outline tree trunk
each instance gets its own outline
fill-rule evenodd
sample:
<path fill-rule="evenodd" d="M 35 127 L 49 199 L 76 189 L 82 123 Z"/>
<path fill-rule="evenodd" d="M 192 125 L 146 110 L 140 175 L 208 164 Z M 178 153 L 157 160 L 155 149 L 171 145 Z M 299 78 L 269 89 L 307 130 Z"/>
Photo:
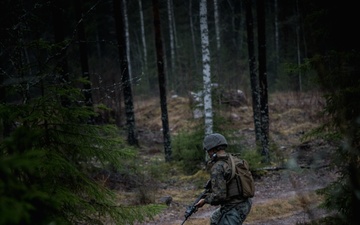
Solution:
<path fill-rule="evenodd" d="M 82 9 L 82 0 L 75 0 L 75 7 L 77 18 L 78 24 L 77 31 L 79 44 L 82 73 L 83 78 L 88 81 L 84 85 L 84 87 L 85 105 L 91 107 L 93 106 L 93 104 L 91 86 L 91 79 L 89 71 L 88 59 L 87 44 L 85 31 L 83 19 L 82 14 L 83 14 Z"/>
<path fill-rule="evenodd" d="M 147 46 L 145 34 L 144 19 L 142 3 L 142 0 L 138 0 L 140 17 L 141 35 L 142 44 L 143 50 L 143 60 L 142 73 L 146 76 L 148 81 L 149 89 L 150 90 L 152 89 L 151 84 L 152 83 L 150 77 L 148 73 L 148 69 L 147 52 Z"/>
<path fill-rule="evenodd" d="M 214 10 L 214 21 L 215 25 L 216 43 L 216 50 L 217 50 L 215 55 L 216 61 L 215 66 L 215 70 L 216 83 L 220 79 L 219 68 L 221 64 L 220 58 L 221 58 L 220 50 L 221 46 L 220 30 L 219 17 L 218 0 L 213 0 Z"/>
<path fill-rule="evenodd" d="M 298 0 L 296 0 L 296 34 L 297 52 L 297 63 L 298 67 L 300 68 L 301 64 L 301 57 L 300 40 L 300 16 L 298 4 Z M 299 68 L 298 72 L 298 89 L 301 93 L 302 91 L 302 76 L 301 71 Z"/>
<path fill-rule="evenodd" d="M 239 49 L 242 45 L 242 35 L 239 34 L 242 32 L 240 32 L 242 25 L 241 14 L 242 16 L 241 10 L 242 12 L 242 1 L 240 1 L 232 3 L 232 1 L 227 0 L 228 4 L 231 10 L 231 29 L 233 32 L 233 34 L 231 38 L 231 44 L 232 42 L 234 46 L 234 50 L 236 53 L 236 57 L 238 57 L 238 53 L 239 53 L 241 49 Z"/>
<path fill-rule="evenodd" d="M 219 0 L 213 0 L 214 8 L 214 17 L 215 23 L 216 39 L 216 43 L 217 51 L 219 51 L 221 47 L 220 31 L 219 18 L 218 1 Z"/>
<path fill-rule="evenodd" d="M 261 138 L 261 132 L 260 109 L 260 101 L 258 83 L 256 72 L 255 73 L 256 68 L 256 64 L 254 46 L 253 20 L 252 7 L 251 0 L 245 0 L 246 21 L 247 27 L 247 39 L 249 59 L 249 67 L 251 87 L 253 115 L 255 131 L 255 135 L 257 146 L 259 146 Z"/>
<path fill-rule="evenodd" d="M 163 132 L 164 147 L 165 159 L 166 162 L 170 162 L 172 159 L 171 141 L 170 134 L 168 115 L 167 107 L 166 90 L 166 78 L 164 70 L 163 43 L 162 41 L 161 30 L 160 14 L 159 9 L 158 0 L 152 0 L 153 8 L 155 36 L 156 52 L 157 58 L 157 62 L 159 86 L 160 95 L 161 113 Z"/>
<path fill-rule="evenodd" d="M 11 131 L 11 124 L 8 117 L 6 116 L 2 116 L 2 118 L 0 122 L 1 123 L 0 126 L 2 127 L 2 131 L 0 134 L 0 141 L 2 142 L 4 138 L 9 136 Z M 5 105 L 7 102 L 6 98 L 7 96 L 6 86 L 4 85 L 5 77 L 3 73 L 1 73 L 0 78 L 0 104 L 1 104 Z"/>
<path fill-rule="evenodd" d="M 130 83 L 132 84 L 133 77 L 132 76 L 131 60 L 130 47 L 130 43 L 129 26 L 128 22 L 127 5 L 126 0 L 122 0 L 123 11 L 125 30 L 126 49 L 127 57 L 128 70 Z"/>
<path fill-rule="evenodd" d="M 264 157 L 265 162 L 269 162 L 269 130 L 268 97 L 267 71 L 266 68 L 266 46 L 265 23 L 265 4 L 264 0 L 257 0 L 257 9 L 258 31 L 258 37 L 259 71 L 259 79 L 260 101 L 260 108 L 261 130 L 262 152 L 261 152 Z"/>
<path fill-rule="evenodd" d="M 189 15 L 190 27 L 192 42 L 193 53 L 193 57 L 194 57 L 192 61 L 194 61 L 195 71 L 198 71 L 197 51 L 194 31 L 193 19 L 192 10 L 192 0 L 189 0 Z M 190 89 L 188 90 L 193 90 L 194 86 L 193 81 L 195 79 L 190 79 L 190 84 L 188 88 Z"/>
<path fill-rule="evenodd" d="M 125 32 L 124 25 L 123 9 L 121 7 L 121 0 L 113 0 L 113 6 L 116 29 L 117 41 L 118 45 L 120 62 L 121 70 L 121 79 L 123 88 L 124 102 L 125 104 L 126 122 L 128 133 L 128 138 L 127 140 L 129 145 L 134 145 L 138 146 L 138 142 L 135 121 L 135 116 L 133 104 L 132 90 L 131 83 L 129 78 L 127 57 L 126 46 Z"/>
<path fill-rule="evenodd" d="M 170 61 L 170 74 L 168 77 L 169 83 L 173 90 L 175 90 L 176 79 L 175 78 L 175 45 L 174 34 L 173 19 L 174 21 L 172 10 L 172 0 L 167 0 L 167 8 L 168 18 L 169 32 L 170 50 L 171 54 Z"/>
<path fill-rule="evenodd" d="M 60 45 L 63 46 L 63 44 L 65 40 L 64 26 L 63 15 L 62 10 L 63 12 L 64 8 L 62 5 L 63 1 L 62 0 L 58 0 L 54 2 L 54 6 L 52 7 L 53 13 L 54 40 L 56 45 Z M 60 84 L 61 83 L 65 83 L 69 82 L 68 61 L 67 63 L 66 49 L 68 48 L 62 47 L 61 50 L 57 59 L 57 63 L 55 69 L 55 74 L 58 74 Z M 64 107 L 69 105 L 70 104 L 69 99 L 65 96 L 61 96 L 61 103 Z"/>
<path fill-rule="evenodd" d="M 276 80 L 278 72 L 278 68 L 280 61 L 280 55 L 279 38 L 279 30 L 278 13 L 278 0 L 274 0 L 274 10 L 275 20 L 274 24 L 275 26 L 274 30 L 275 35 L 274 40 L 275 38 L 275 56 L 276 62 L 274 66 L 275 68 L 275 73 L 274 80 Z"/>
<path fill-rule="evenodd" d="M 205 135 L 213 133 L 213 112 L 212 107 L 211 84 L 210 61 L 209 38 L 208 34 L 207 13 L 207 0 L 200 0 L 200 23 L 201 39 L 202 51 L 203 73 L 203 83 L 204 87 L 203 94 L 204 107 L 205 127 Z"/>

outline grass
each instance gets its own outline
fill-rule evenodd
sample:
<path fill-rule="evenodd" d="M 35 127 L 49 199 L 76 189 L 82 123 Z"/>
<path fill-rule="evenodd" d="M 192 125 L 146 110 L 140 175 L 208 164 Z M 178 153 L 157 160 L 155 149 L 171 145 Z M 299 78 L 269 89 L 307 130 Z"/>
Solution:
<path fill-rule="evenodd" d="M 156 223 L 160 225 L 176 225 L 180 224 L 184 218 L 183 216 L 187 206 L 193 203 L 193 202 L 203 190 L 202 186 L 208 178 L 208 174 L 202 171 L 190 176 L 186 176 L 178 172 L 172 174 L 171 179 L 176 180 L 176 182 L 168 186 L 168 188 L 160 188 L 153 197 L 157 202 L 162 197 L 167 196 L 171 196 L 173 200 L 172 204 L 162 213 L 154 218 L 167 218 L 165 224 Z M 286 197 L 266 199 L 263 201 L 256 201 L 255 196 L 253 206 L 244 225 L 262 221 L 275 220 L 285 218 L 297 213 L 303 212 L 305 213 L 321 204 L 322 198 L 313 191 L 303 193 L 296 193 Z M 189 218 L 184 225 L 208 225 L 210 216 L 215 207 L 206 205 Z M 176 218 L 173 220 L 169 221 L 169 217 Z M 128 195 L 124 198 L 130 199 L 132 198 Z M 151 224 L 151 219 L 148 224 Z M 147 224 L 146 222 L 141 225 Z M 203 215 L 204 213 L 209 215 Z M 156 220 L 161 221 L 162 219 Z"/>
<path fill-rule="evenodd" d="M 262 203 L 258 203 L 254 204 L 250 213 L 246 221 L 248 222 L 261 221 L 265 219 L 269 220 L 282 218 L 290 216 L 295 213 L 305 211 L 305 212 L 317 206 L 321 203 L 321 197 L 317 195 L 313 192 L 308 192 L 308 193 L 297 195 L 287 198 L 275 199 L 271 199 L 267 201 Z"/>
<path fill-rule="evenodd" d="M 270 134 L 274 142 L 277 147 L 284 147 L 284 149 L 279 150 L 279 154 L 285 154 L 285 150 L 290 152 L 301 143 L 300 138 L 302 133 L 309 130 L 319 123 L 317 114 L 323 105 L 323 101 L 319 93 L 302 93 L 301 95 L 294 93 L 283 94 L 283 93 L 269 95 L 269 104 L 271 121 L 270 126 Z M 198 173 L 191 176 L 181 174 L 181 168 L 173 165 L 169 168 L 163 161 L 163 156 L 160 150 L 153 154 L 148 153 L 142 156 L 148 159 L 149 164 L 155 163 L 144 171 L 152 171 L 152 176 L 166 184 L 166 188 L 160 188 L 153 199 L 157 200 L 164 196 L 172 196 L 173 200 L 173 204 L 169 207 L 165 213 L 177 218 L 175 221 L 168 222 L 158 225 L 164 225 L 181 224 L 186 205 L 191 204 L 202 191 L 202 187 L 208 178 L 207 174 Z M 313 192 L 309 192 L 278 199 L 268 199 L 262 202 L 255 202 L 245 224 L 262 221 L 287 217 L 299 212 L 306 212 L 320 204 L 321 198 Z M 173 136 L 177 135 L 184 127 L 193 130 L 193 120 L 191 120 L 192 113 L 189 109 L 188 101 L 185 98 L 169 99 L 168 106 L 170 124 Z M 244 107 L 234 108 L 224 107 L 225 110 L 221 111 L 221 115 L 228 119 L 231 123 L 230 129 L 236 128 L 240 136 L 244 136 L 246 140 L 253 138 L 245 135 L 249 134 L 252 135 L 253 127 L 252 109 L 249 105 Z M 147 102 L 143 104 L 136 105 L 138 114 L 137 118 L 137 122 L 147 129 L 154 130 L 160 130 L 161 126 L 161 118 L 159 110 L 158 101 L 153 102 Z M 203 216 L 207 218 L 199 218 L 195 215 L 186 221 L 185 225 L 209 225 L 209 215 Z M 211 212 L 211 209 L 203 208 L 204 213 L 207 210 Z"/>

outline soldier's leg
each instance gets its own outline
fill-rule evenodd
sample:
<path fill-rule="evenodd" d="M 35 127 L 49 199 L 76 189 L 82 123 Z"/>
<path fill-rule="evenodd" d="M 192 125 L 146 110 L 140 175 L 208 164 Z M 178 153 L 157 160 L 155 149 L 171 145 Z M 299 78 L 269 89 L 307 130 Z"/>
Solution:
<path fill-rule="evenodd" d="M 252 201 L 253 200 L 249 199 L 248 200 L 240 204 L 239 207 L 237 207 L 238 214 L 240 215 L 240 224 L 242 224 L 245 220 L 250 212 L 252 205 Z"/>
<path fill-rule="evenodd" d="M 212 214 L 210 218 L 210 225 L 217 225 L 219 220 L 221 219 L 221 213 L 220 208 L 217 208 Z"/>
<path fill-rule="evenodd" d="M 242 225 L 245 220 L 251 209 L 252 203 L 251 199 L 248 200 L 234 207 L 232 207 L 228 209 L 224 208 L 224 209 L 222 212 L 222 216 L 220 220 L 217 224 L 218 225 Z"/>

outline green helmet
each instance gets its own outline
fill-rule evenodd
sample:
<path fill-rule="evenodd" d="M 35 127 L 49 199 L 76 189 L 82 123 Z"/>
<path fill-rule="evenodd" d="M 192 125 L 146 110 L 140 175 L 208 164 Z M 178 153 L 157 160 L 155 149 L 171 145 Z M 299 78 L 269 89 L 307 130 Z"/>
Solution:
<path fill-rule="evenodd" d="M 227 146 L 228 144 L 224 136 L 218 133 L 214 133 L 209 135 L 208 135 L 204 138 L 203 145 L 203 149 L 206 151 L 208 151 L 216 147 L 221 146 Z"/>

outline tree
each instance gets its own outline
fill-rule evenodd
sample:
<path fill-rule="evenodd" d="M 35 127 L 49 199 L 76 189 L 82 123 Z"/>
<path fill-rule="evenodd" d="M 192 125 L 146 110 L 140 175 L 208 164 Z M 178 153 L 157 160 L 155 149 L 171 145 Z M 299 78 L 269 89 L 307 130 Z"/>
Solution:
<path fill-rule="evenodd" d="M 276 73 L 277 74 L 279 69 L 278 66 L 280 61 L 279 57 L 280 55 L 279 38 L 279 32 L 278 9 L 278 0 L 274 0 L 274 30 L 275 48 L 274 46 L 275 52 L 275 75 Z M 276 79 L 276 75 L 275 76 Z"/>
<path fill-rule="evenodd" d="M 132 69 L 131 65 L 130 48 L 130 39 L 129 28 L 128 17 L 127 8 L 127 4 L 126 0 L 122 0 L 123 18 L 124 18 L 125 34 L 126 50 L 127 56 L 128 71 L 130 83 L 133 83 Z"/>
<path fill-rule="evenodd" d="M 75 3 L 75 7 L 77 18 L 76 16 L 78 23 L 78 30 L 77 30 L 79 45 L 80 57 L 81 63 L 82 75 L 84 79 L 84 87 L 85 105 L 91 107 L 93 106 L 93 103 L 91 87 L 91 79 L 89 70 L 88 57 L 87 46 L 86 37 L 83 18 L 82 5 L 82 0 L 75 0 L 74 5 Z"/>
<path fill-rule="evenodd" d="M 57 64 L 55 71 L 58 75 L 60 84 L 61 83 L 65 83 L 69 82 L 69 75 L 67 58 L 66 53 L 67 45 L 66 47 L 65 37 L 63 15 L 64 6 L 64 1 L 60 0 L 54 2 L 54 6 L 52 7 L 53 13 L 53 20 L 54 38 L 55 44 L 60 46 L 60 51 L 59 56 L 56 60 L 58 61 Z M 70 105 L 69 100 L 66 96 L 62 96 L 62 102 L 63 106 Z"/>
<path fill-rule="evenodd" d="M 143 9 L 142 4 L 142 0 L 138 0 L 140 17 L 141 31 L 141 36 L 143 55 L 143 62 L 142 71 L 140 72 L 147 74 L 147 76 L 149 88 L 151 91 L 151 83 L 150 78 L 148 74 L 148 68 L 147 51 L 147 46 L 145 34 L 144 21 Z"/>
<path fill-rule="evenodd" d="M 123 11 L 121 5 L 121 0 L 113 0 L 113 6 L 116 30 L 116 33 L 118 46 L 120 62 L 121 72 L 121 79 L 123 87 L 124 100 L 125 104 L 126 121 L 128 136 L 128 143 L 131 145 L 138 145 L 137 133 L 136 129 L 134 109 L 133 104 L 133 100 L 131 82 L 129 76 L 127 57 L 126 46 L 125 32 L 123 19 L 124 19 Z"/>
<path fill-rule="evenodd" d="M 296 35 L 297 53 L 297 66 L 300 67 L 301 65 L 301 57 L 300 40 L 300 27 L 301 23 L 300 20 L 299 5 L 298 0 L 296 0 L 296 17 L 297 21 L 296 24 Z M 301 93 L 303 91 L 302 82 L 302 78 L 301 71 L 299 68 L 298 73 L 298 89 Z"/>
<path fill-rule="evenodd" d="M 256 69 L 256 63 L 254 45 L 253 19 L 252 8 L 251 0 L 245 0 L 246 21 L 247 33 L 248 54 L 249 60 L 248 59 L 249 65 L 251 87 L 252 101 L 253 115 L 255 130 L 256 142 L 258 146 L 261 141 L 261 131 L 260 104 L 260 100 L 258 82 L 257 76 L 255 71 Z"/>
<path fill-rule="evenodd" d="M 266 59 L 265 12 L 265 4 L 263 0 L 257 1 L 257 11 L 258 39 L 259 75 L 258 79 L 255 71 L 256 67 L 256 62 L 254 48 L 253 19 L 251 0 L 245 0 L 247 32 L 247 37 L 249 60 L 250 79 L 251 83 L 252 101 L 256 141 L 258 148 L 261 142 L 261 153 L 264 157 L 264 162 L 269 162 L 269 126 L 267 82 Z"/>
<path fill-rule="evenodd" d="M 268 97 L 268 92 L 266 62 L 266 51 L 265 18 L 265 4 L 264 0 L 257 0 L 257 11 L 258 31 L 258 35 L 259 69 L 259 80 L 260 102 L 260 112 L 261 134 L 262 151 L 261 153 L 264 157 L 265 162 L 269 162 L 269 120 Z"/>
<path fill-rule="evenodd" d="M 214 22 L 215 28 L 216 46 L 216 55 L 215 74 L 218 80 L 219 78 L 219 66 L 221 65 L 220 60 L 221 41 L 220 32 L 220 24 L 218 0 L 213 0 L 214 10 Z"/>
<path fill-rule="evenodd" d="M 175 57 L 175 39 L 174 30 L 175 32 L 174 22 L 173 5 L 172 0 L 167 0 L 167 9 L 168 19 L 169 31 L 170 51 L 171 55 L 170 60 L 170 76 L 168 76 L 168 80 L 171 81 L 170 83 L 172 86 L 174 90 L 175 90 L 174 86 L 176 82 L 175 81 Z"/>
<path fill-rule="evenodd" d="M 192 0 L 189 0 L 189 8 L 188 12 L 189 18 L 191 36 L 191 40 L 192 46 L 191 44 L 193 51 L 193 59 L 195 66 L 195 68 L 196 72 L 198 68 L 197 57 L 197 47 L 195 39 L 194 24 L 193 20 L 192 5 Z M 188 89 L 192 90 L 193 85 L 194 84 L 190 83 L 190 88 Z"/>
<path fill-rule="evenodd" d="M 218 4 L 218 0 L 213 0 L 214 8 L 214 19 L 215 23 L 216 39 L 216 47 L 217 51 L 220 51 L 221 45 L 220 30 L 219 13 Z"/>
<path fill-rule="evenodd" d="M 205 135 L 213 133 L 213 114 L 212 107 L 211 84 L 210 61 L 209 37 L 209 33 L 207 21 L 207 0 L 201 0 L 199 4 L 200 4 L 200 25 L 201 39 L 202 53 L 203 75 L 203 96 L 205 124 Z"/>
<path fill-rule="evenodd" d="M 302 12 L 306 22 L 307 37 L 309 49 L 311 53 L 308 55 L 309 59 L 310 68 L 315 70 L 318 77 L 318 81 L 322 88 L 326 102 L 323 112 L 324 120 L 323 125 L 316 130 L 314 132 L 337 146 L 336 152 L 333 154 L 330 162 L 331 168 L 337 175 L 338 179 L 326 188 L 319 191 L 326 197 L 323 205 L 331 212 L 337 212 L 334 216 L 329 218 L 331 223 L 340 224 L 359 224 L 360 218 L 359 210 L 360 204 L 360 199 L 358 194 L 360 190 L 360 166 L 359 162 L 360 156 L 360 127 L 359 123 L 360 113 L 360 106 L 357 101 L 360 97 L 360 67 L 359 63 L 360 57 L 360 53 L 359 34 L 354 32 L 343 25 L 351 21 L 357 21 L 358 15 L 356 5 L 348 2 L 339 5 L 334 2 L 325 3 L 309 1 L 304 3 L 304 8 Z M 338 18 L 337 15 L 343 15 Z"/>
<path fill-rule="evenodd" d="M 153 9 L 155 36 L 156 52 L 157 60 L 158 76 L 160 96 L 161 114 L 163 133 L 164 147 L 165 161 L 168 162 L 172 160 L 171 138 L 170 133 L 168 115 L 167 107 L 166 90 L 166 79 L 164 67 L 163 49 L 163 45 L 161 33 L 161 25 L 159 7 L 157 0 L 153 0 Z"/>
<path fill-rule="evenodd" d="M 45 27 L 38 21 L 45 21 L 44 18 L 50 18 L 53 5 L 32 3 L 13 5 L 14 1 L 1 2 L 5 9 L 15 9 L 9 13 L 16 16 L 8 21 L 0 28 L 11 31 L 0 36 L 1 51 L 8 56 L 8 60 L 13 62 L 1 67 L 1 77 L 5 77 L 2 84 L 6 84 L 7 95 L 0 107 L 0 117 L 5 119 L 11 126 L 7 134 L 0 142 L 0 224 L 104 224 L 108 222 L 115 224 L 131 224 L 159 212 L 161 207 L 155 206 L 122 206 L 117 203 L 115 193 L 93 175 L 112 169 L 120 170 L 126 167 L 126 159 L 131 159 L 136 155 L 134 150 L 118 137 L 118 129 L 114 126 L 100 126 L 87 123 L 87 119 L 95 115 L 94 110 L 79 103 L 84 102 L 85 96 L 81 90 L 76 84 L 77 75 L 73 74 L 69 77 L 69 82 L 62 82 L 58 78 L 64 76 L 59 68 L 57 56 L 61 55 L 62 43 L 55 43 L 50 33 L 43 34 Z M 27 60 L 22 60 L 20 56 L 25 48 L 28 53 Z M 67 104 L 63 104 L 62 95 L 67 97 Z M 27 94 L 22 94 L 25 86 Z M 70 20 L 75 20 L 73 15 Z"/>
<path fill-rule="evenodd" d="M 314 133 L 325 138 L 332 143 L 336 143 L 338 147 L 331 159 L 330 165 L 332 170 L 337 173 L 338 179 L 327 187 L 318 192 L 326 197 L 322 205 L 333 213 L 334 209 L 337 213 L 336 218 L 336 224 L 349 224 L 354 225 L 359 224 L 360 218 L 358 211 L 360 204 L 360 199 L 357 193 L 360 191 L 360 169 L 359 165 L 360 151 L 360 126 L 358 121 L 360 116 L 360 108 L 357 102 L 360 97 L 360 81 L 359 77 L 360 69 L 358 62 L 360 59 L 360 49 L 347 51 L 341 50 L 340 51 L 328 52 L 324 55 L 317 55 L 311 59 L 312 66 L 317 70 L 320 84 L 324 88 L 326 104 L 322 113 L 328 120 Z"/>

